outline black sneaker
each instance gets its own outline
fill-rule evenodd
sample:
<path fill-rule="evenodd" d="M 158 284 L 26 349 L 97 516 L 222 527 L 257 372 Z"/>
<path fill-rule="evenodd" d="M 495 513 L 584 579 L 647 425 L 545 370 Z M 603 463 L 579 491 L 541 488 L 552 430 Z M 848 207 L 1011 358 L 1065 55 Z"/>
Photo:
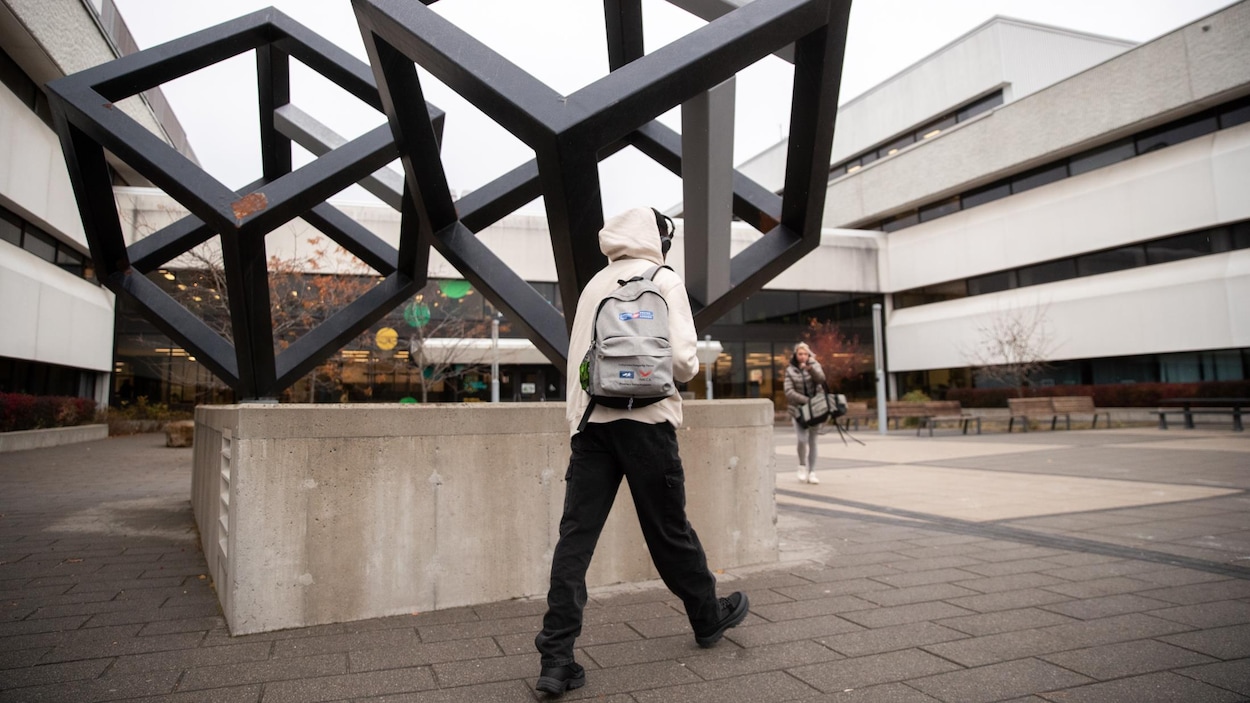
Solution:
<path fill-rule="evenodd" d="M 734 592 L 729 596 L 718 599 L 720 616 L 714 629 L 707 633 L 702 634 L 696 633 L 696 643 L 701 647 L 706 648 L 713 645 L 720 640 L 725 631 L 739 624 L 747 616 L 749 609 L 749 603 L 746 594 L 741 592 Z"/>
<path fill-rule="evenodd" d="M 572 690 L 584 686 L 586 681 L 583 667 L 576 663 L 555 667 L 542 667 L 536 686 L 537 690 L 556 695 L 562 694 L 567 690 Z"/>

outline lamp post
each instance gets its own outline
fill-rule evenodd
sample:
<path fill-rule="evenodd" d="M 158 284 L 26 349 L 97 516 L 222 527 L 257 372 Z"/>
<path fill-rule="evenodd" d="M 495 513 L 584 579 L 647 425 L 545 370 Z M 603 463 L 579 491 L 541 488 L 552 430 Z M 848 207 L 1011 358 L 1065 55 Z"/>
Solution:
<path fill-rule="evenodd" d="M 872 307 L 873 315 L 874 350 L 876 378 L 877 409 L 879 433 L 884 435 L 888 433 L 887 422 L 886 393 L 883 350 L 883 323 L 882 319 L 883 311 L 882 304 L 874 303 Z"/>
<path fill-rule="evenodd" d="M 709 333 L 705 339 L 697 342 L 696 355 L 699 361 L 704 366 L 706 389 L 706 399 L 713 400 L 713 385 L 712 378 L 713 366 L 723 349 L 721 342 L 713 341 Z"/>
<path fill-rule="evenodd" d="M 496 403 L 500 402 L 499 359 L 498 343 L 499 325 L 499 315 L 497 312 L 492 318 L 492 352 L 491 375 L 491 403 Z"/>

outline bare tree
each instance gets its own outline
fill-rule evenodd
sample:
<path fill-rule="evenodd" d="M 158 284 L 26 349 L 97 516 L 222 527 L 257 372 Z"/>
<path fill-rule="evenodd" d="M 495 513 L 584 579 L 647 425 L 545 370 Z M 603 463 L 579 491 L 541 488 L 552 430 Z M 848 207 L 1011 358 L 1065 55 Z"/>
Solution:
<path fill-rule="evenodd" d="M 974 347 L 964 350 L 964 355 L 978 377 L 989 383 L 1015 388 L 1018 397 L 1023 397 L 1025 387 L 1032 384 L 1034 377 L 1049 367 L 1048 361 L 1053 354 L 1056 344 L 1049 327 L 1048 306 L 1038 305 L 997 312 L 984 324 L 977 327 L 979 337 Z"/>
<path fill-rule="evenodd" d="M 423 403 L 429 401 L 429 391 L 441 383 L 449 385 L 457 398 L 462 389 L 455 384 L 457 380 L 481 371 L 485 365 L 484 357 L 472 348 L 489 334 L 490 322 L 484 315 L 474 313 L 482 307 L 479 299 L 474 299 L 472 290 L 458 297 L 449 296 L 438 284 L 432 283 L 416 295 L 405 310 L 405 316 L 412 330 L 409 338 L 409 363 L 420 370 L 419 379 Z"/>

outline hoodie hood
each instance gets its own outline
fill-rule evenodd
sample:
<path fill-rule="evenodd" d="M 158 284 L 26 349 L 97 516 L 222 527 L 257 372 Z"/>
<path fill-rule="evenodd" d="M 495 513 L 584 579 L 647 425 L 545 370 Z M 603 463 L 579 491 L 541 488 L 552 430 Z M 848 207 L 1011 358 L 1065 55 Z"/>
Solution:
<path fill-rule="evenodd" d="M 649 208 L 634 208 L 610 218 L 599 233 L 600 250 L 611 261 L 626 258 L 643 259 L 659 265 L 664 264 L 659 231 L 654 212 Z"/>

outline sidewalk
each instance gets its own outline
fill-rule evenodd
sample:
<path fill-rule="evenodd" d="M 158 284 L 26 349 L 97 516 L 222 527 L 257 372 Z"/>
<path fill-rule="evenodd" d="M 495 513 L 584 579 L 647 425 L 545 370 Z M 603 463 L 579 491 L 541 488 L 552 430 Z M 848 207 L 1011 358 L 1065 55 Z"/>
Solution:
<path fill-rule="evenodd" d="M 776 433 L 781 563 L 719 574 L 723 591 L 747 590 L 753 613 L 712 650 L 697 649 L 679 603 L 657 582 L 594 591 L 578 653 L 589 683 L 560 699 L 628 702 L 915 701 L 1250 701 L 1250 435 L 1228 431 L 1134 429 L 915 437 L 913 433 L 859 434 L 866 447 L 823 436 L 817 486 L 796 482 L 794 438 L 782 427 Z M 234 638 L 225 629 L 199 547 L 188 500 L 191 450 L 164 448 L 162 435 L 149 434 L 0 456 L 0 701 L 382 701 L 428 703 L 548 700 L 532 690 L 539 666 L 531 643 L 545 606 L 541 598 Z"/>

